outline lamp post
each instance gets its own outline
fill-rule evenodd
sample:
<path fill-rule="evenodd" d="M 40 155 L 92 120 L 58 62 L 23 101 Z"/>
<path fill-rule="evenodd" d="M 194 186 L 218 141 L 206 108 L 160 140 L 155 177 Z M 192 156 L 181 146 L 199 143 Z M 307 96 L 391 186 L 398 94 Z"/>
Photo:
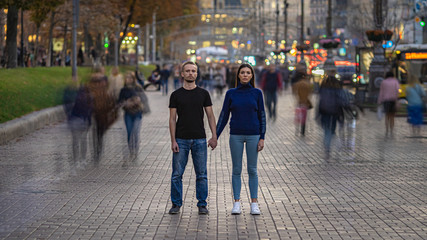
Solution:
<path fill-rule="evenodd" d="M 152 18 L 153 19 L 152 34 L 153 38 L 152 39 L 152 63 L 155 63 L 156 61 L 156 15 L 157 7 L 153 13 Z"/>
<path fill-rule="evenodd" d="M 137 29 L 137 33 L 136 46 L 135 52 L 136 58 L 136 72 L 138 72 L 139 68 L 138 70 L 139 64 L 138 66 L 139 62 L 139 49 L 140 33 L 140 25 L 136 24 L 134 28 Z"/>
<path fill-rule="evenodd" d="M 72 37 L 72 80 L 76 82 L 78 81 L 77 76 L 77 32 L 79 17 L 79 0 L 73 0 L 72 5 L 73 3 L 73 18 Z"/>
<path fill-rule="evenodd" d="M 287 30 L 288 32 L 287 19 L 287 9 L 289 5 L 287 2 L 287 0 L 284 0 L 284 34 L 285 46 L 285 50 L 288 44 L 287 35 L 288 35 Z"/>
<path fill-rule="evenodd" d="M 384 73 L 386 69 L 387 65 L 384 57 L 384 51 L 382 48 L 382 42 L 373 42 L 374 46 L 374 52 L 373 50 L 374 57 L 370 65 L 369 70 L 369 93 L 370 101 L 376 101 L 376 99 L 379 89 L 381 83 L 384 78 Z M 382 30 L 384 18 L 382 13 L 383 9 L 382 6 L 383 4 L 383 0 L 375 0 L 374 3 L 373 14 L 374 18 L 375 30 Z"/>
<path fill-rule="evenodd" d="M 327 51 L 327 58 L 324 64 L 324 69 L 325 71 L 328 75 L 332 73 L 336 70 L 335 61 L 334 63 L 333 57 L 332 48 L 328 48 Z M 326 20 L 326 26 L 327 38 L 332 39 L 332 5 L 331 0 L 328 0 L 328 10 Z"/>
<path fill-rule="evenodd" d="M 275 40 L 275 49 L 277 50 L 279 47 L 279 40 L 278 36 L 279 30 L 279 2 L 280 1 L 276 0 L 276 23 Z"/>
<path fill-rule="evenodd" d="M 304 45 L 304 0 L 301 0 L 301 22 L 300 39 L 300 45 Z M 301 58 L 300 63 L 305 63 L 304 58 L 304 50 L 301 50 Z"/>

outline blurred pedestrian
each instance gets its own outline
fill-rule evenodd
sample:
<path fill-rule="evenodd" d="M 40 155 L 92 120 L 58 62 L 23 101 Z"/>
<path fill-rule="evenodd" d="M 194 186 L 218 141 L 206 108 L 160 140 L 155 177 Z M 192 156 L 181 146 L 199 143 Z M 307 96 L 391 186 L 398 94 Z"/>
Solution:
<path fill-rule="evenodd" d="M 385 117 L 386 135 L 393 134 L 395 114 L 397 110 L 397 103 L 399 92 L 399 82 L 394 76 L 393 72 L 390 71 L 386 73 L 385 79 L 381 82 L 379 94 L 378 99 L 378 104 L 383 104 L 384 111 L 386 116 Z"/>
<path fill-rule="evenodd" d="M 180 74 L 180 65 L 178 64 L 176 64 L 173 69 L 174 86 L 175 91 L 176 90 L 182 86 L 182 80 Z"/>
<path fill-rule="evenodd" d="M 277 98 L 278 98 L 277 94 L 281 92 L 282 88 L 282 78 L 280 73 L 276 69 L 274 65 L 269 65 L 268 67 L 268 71 L 263 74 L 262 77 L 261 84 L 261 88 L 264 92 L 265 98 L 265 102 L 267 107 L 269 119 L 275 121 L 277 117 Z"/>
<path fill-rule="evenodd" d="M 125 82 L 123 75 L 120 72 L 119 68 L 115 66 L 111 68 L 111 72 L 109 78 L 108 88 L 109 94 L 110 94 L 116 99 L 118 99 L 121 88 L 124 86 Z"/>
<path fill-rule="evenodd" d="M 408 102 L 407 108 L 408 112 L 408 120 L 412 127 L 413 135 L 419 136 L 421 131 L 421 127 L 423 123 L 423 111 L 425 111 L 426 103 L 422 100 L 426 98 L 426 93 L 423 87 L 422 87 L 418 78 L 416 75 L 410 74 L 408 77 L 408 85 L 406 88 L 406 98 Z"/>
<path fill-rule="evenodd" d="M 124 112 L 124 120 L 127 132 L 127 136 L 128 146 L 130 154 L 130 159 L 133 160 L 136 158 L 139 150 L 139 139 L 140 129 L 143 113 L 148 113 L 149 109 L 147 97 L 146 97 L 142 87 L 137 82 L 135 75 L 132 73 L 127 73 L 125 80 L 125 86 L 121 89 L 118 102 L 121 107 L 122 105 Z"/>
<path fill-rule="evenodd" d="M 64 104 L 67 115 L 67 122 L 72 134 L 72 160 L 73 158 L 72 165 L 73 169 L 71 171 L 75 172 L 75 168 L 83 168 L 87 164 L 86 160 L 87 146 L 87 134 L 91 124 L 91 119 L 93 107 L 92 99 L 88 87 L 85 85 L 83 85 L 74 93 L 71 92 L 75 92 L 69 88 L 65 91 L 64 98 Z"/>
<path fill-rule="evenodd" d="M 162 95 L 168 95 L 168 80 L 170 76 L 170 72 L 168 68 L 168 65 L 165 64 L 160 72 L 160 79 L 162 91 Z"/>
<path fill-rule="evenodd" d="M 251 214 L 256 215 L 260 214 L 258 203 L 258 179 L 257 170 L 258 152 L 263 150 L 264 146 L 264 140 L 266 129 L 266 123 L 263 98 L 261 91 L 254 87 L 255 83 L 255 73 L 252 67 L 248 64 L 241 64 L 237 71 L 235 88 L 230 89 L 226 93 L 222 109 L 217 126 L 217 132 L 218 138 L 227 124 L 231 112 L 230 129 L 230 137 L 229 141 L 233 167 L 232 172 L 232 183 L 234 199 L 232 214 L 241 214 L 240 194 L 241 190 L 241 179 L 243 151 L 246 144 L 247 168 L 249 179 L 249 185 L 251 200 Z"/>
<path fill-rule="evenodd" d="M 296 98 L 297 102 L 295 113 L 295 122 L 297 127 L 296 129 L 298 133 L 298 129 L 302 136 L 304 136 L 306 127 L 307 110 L 311 109 L 313 106 L 310 100 L 310 97 L 312 93 L 313 87 L 309 82 L 308 78 L 306 74 L 298 74 L 299 78 L 297 82 L 293 86 L 293 93 Z"/>
<path fill-rule="evenodd" d="M 342 109 L 343 100 L 341 99 L 343 96 L 342 87 L 338 80 L 334 77 L 334 73 L 328 74 L 320 86 L 319 93 L 318 116 L 315 118 L 320 118 L 320 122 L 322 127 L 324 131 L 324 143 L 325 155 L 326 159 L 329 159 L 330 155 L 331 142 L 333 137 L 335 134 L 336 125 L 338 120 L 343 114 Z"/>
<path fill-rule="evenodd" d="M 290 84 L 289 85 L 290 79 L 290 72 L 288 68 L 289 67 L 288 63 L 283 64 L 285 65 L 281 65 L 279 69 L 280 69 L 280 74 L 281 72 L 284 88 L 284 90 L 287 90 Z"/>
<path fill-rule="evenodd" d="M 208 214 L 207 204 L 206 200 L 208 195 L 207 164 L 207 146 L 215 148 L 217 144 L 216 128 L 211 99 L 208 91 L 197 86 L 195 82 L 197 77 L 197 65 L 192 62 L 186 62 L 182 64 L 181 76 L 184 78 L 183 87 L 176 90 L 171 94 L 169 106 L 170 112 L 169 126 L 171 139 L 171 148 L 173 152 L 171 186 L 171 195 L 172 207 L 169 211 L 169 214 L 175 214 L 179 213 L 182 202 L 183 191 L 182 188 L 182 179 L 188 160 L 188 156 L 191 151 L 196 178 L 196 196 L 198 201 L 197 205 L 199 210 L 199 214 Z M 204 112 L 206 113 L 210 129 L 212 133 L 212 138 L 206 144 L 206 135 L 204 125 Z"/>
<path fill-rule="evenodd" d="M 93 128 L 94 132 L 93 135 L 94 157 L 94 161 L 97 166 L 100 160 L 101 155 L 103 150 L 103 139 L 104 135 L 110 126 L 116 121 L 118 114 L 116 106 L 116 101 L 112 95 L 108 91 L 108 78 L 104 74 L 104 68 L 95 63 L 94 72 L 91 77 L 89 84 L 89 88 L 91 96 L 93 100 L 93 116 L 95 124 Z"/>

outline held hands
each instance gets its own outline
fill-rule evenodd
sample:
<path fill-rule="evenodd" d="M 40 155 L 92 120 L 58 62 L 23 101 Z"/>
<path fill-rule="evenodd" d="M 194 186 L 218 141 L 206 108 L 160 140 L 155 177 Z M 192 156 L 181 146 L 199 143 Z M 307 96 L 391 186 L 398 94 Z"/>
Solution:
<path fill-rule="evenodd" d="M 257 150 L 259 152 L 263 150 L 264 146 L 264 139 L 260 139 L 258 143 Z"/>
<path fill-rule="evenodd" d="M 217 145 L 217 140 L 216 138 L 212 138 L 210 139 L 209 139 L 208 143 L 208 147 L 211 147 L 213 151 L 216 147 Z"/>
<path fill-rule="evenodd" d="M 180 152 L 179 151 L 179 147 L 176 141 L 173 141 L 171 145 L 171 148 L 174 153 Z"/>

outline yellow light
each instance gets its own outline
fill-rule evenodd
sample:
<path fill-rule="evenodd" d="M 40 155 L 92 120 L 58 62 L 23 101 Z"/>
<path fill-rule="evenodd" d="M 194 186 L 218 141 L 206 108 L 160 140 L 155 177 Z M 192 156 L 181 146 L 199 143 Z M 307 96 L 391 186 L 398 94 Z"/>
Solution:
<path fill-rule="evenodd" d="M 28 41 L 31 42 L 32 42 L 32 36 L 30 36 L 32 35 L 28 36 Z"/>
<path fill-rule="evenodd" d="M 120 32 L 120 37 L 124 36 L 123 35 L 123 32 Z"/>
<path fill-rule="evenodd" d="M 396 54 L 400 54 L 401 52 L 402 51 L 398 50 L 397 49 Z"/>
<path fill-rule="evenodd" d="M 267 40 L 267 44 L 271 45 L 272 44 L 272 40 Z"/>
<path fill-rule="evenodd" d="M 221 18 L 226 18 L 227 16 L 227 14 L 223 14 L 222 13 Z"/>
<path fill-rule="evenodd" d="M 204 15 L 201 15 L 201 20 L 203 23 L 206 19 L 206 15 L 202 14 Z"/>
<path fill-rule="evenodd" d="M 128 32 L 127 35 L 128 36 L 132 36 L 132 32 Z"/>
<path fill-rule="evenodd" d="M 221 15 L 219 14 L 215 14 L 215 18 L 220 18 Z"/>

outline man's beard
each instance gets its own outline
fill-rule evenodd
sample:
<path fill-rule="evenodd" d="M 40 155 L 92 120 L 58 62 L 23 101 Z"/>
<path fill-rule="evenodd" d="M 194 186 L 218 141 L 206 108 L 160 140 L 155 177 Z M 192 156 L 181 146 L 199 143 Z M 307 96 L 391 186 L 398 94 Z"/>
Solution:
<path fill-rule="evenodd" d="M 190 83 L 195 82 L 195 79 L 184 79 L 184 81 Z"/>

